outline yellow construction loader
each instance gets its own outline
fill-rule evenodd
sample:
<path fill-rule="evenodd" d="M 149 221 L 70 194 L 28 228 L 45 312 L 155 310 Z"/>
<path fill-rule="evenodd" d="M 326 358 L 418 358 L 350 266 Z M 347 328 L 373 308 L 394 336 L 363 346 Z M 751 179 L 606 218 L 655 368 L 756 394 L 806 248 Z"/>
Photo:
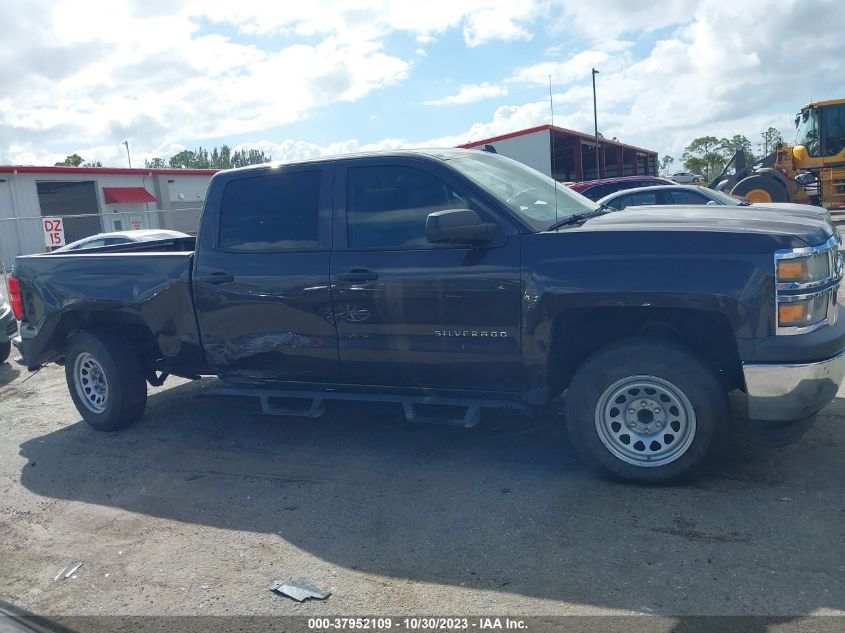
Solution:
<path fill-rule="evenodd" d="M 832 210 L 845 208 L 845 98 L 806 104 L 795 118 L 797 133 L 794 145 L 779 144 L 773 153 L 750 166 L 745 163 L 744 153 L 740 150 L 709 186 L 757 203 L 776 202 L 795 202 L 813 204 Z M 736 168 L 733 176 L 726 175 L 732 165 Z"/>

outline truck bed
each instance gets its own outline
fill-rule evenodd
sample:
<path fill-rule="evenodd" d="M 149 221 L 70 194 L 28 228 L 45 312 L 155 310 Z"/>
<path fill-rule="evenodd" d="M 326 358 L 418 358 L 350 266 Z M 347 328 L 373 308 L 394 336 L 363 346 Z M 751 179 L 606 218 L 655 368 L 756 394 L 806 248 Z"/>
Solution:
<path fill-rule="evenodd" d="M 204 364 L 194 311 L 191 281 L 193 250 L 178 250 L 193 245 L 179 240 L 166 241 L 116 245 L 75 253 L 60 253 L 17 257 L 13 274 L 19 281 L 27 312 L 21 330 L 21 338 L 27 367 L 32 370 L 61 356 L 68 332 L 81 327 L 110 325 L 143 331 L 147 344 L 155 343 L 160 366 L 199 368 Z"/>

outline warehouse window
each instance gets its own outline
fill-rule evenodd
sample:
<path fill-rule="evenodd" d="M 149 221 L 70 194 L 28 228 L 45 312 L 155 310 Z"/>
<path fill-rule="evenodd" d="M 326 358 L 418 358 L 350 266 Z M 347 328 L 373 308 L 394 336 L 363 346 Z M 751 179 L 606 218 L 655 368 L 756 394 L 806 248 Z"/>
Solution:
<path fill-rule="evenodd" d="M 315 250 L 319 246 L 318 235 L 319 196 L 322 173 L 318 169 L 237 179 L 229 183 L 224 190 L 221 208 L 219 242 L 220 247 L 227 250 L 244 251 L 259 251 Z"/>

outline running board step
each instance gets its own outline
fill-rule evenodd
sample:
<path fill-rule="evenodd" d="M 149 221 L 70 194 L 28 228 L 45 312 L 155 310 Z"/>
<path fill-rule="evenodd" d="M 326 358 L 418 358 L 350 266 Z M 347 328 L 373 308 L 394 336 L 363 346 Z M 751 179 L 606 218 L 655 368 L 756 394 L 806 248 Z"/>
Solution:
<path fill-rule="evenodd" d="M 435 396 L 416 396 L 397 394 L 327 391 L 289 390 L 279 390 L 221 385 L 210 391 L 208 395 L 255 397 L 259 399 L 263 413 L 270 415 L 307 417 L 316 418 L 324 414 L 326 402 L 331 400 L 350 401 L 393 402 L 401 404 L 407 421 L 414 423 L 427 423 L 466 427 L 473 427 L 479 423 L 482 408 L 525 410 L 525 405 L 515 401 L 504 400 L 452 398 Z"/>

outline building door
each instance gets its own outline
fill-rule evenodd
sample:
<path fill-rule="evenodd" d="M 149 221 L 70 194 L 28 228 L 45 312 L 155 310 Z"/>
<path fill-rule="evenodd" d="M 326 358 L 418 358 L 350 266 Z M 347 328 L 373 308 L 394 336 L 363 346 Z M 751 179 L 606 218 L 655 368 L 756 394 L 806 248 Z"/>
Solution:
<path fill-rule="evenodd" d="M 45 217 L 63 217 L 65 228 L 65 242 L 69 243 L 99 233 L 103 231 L 97 195 L 96 181 L 59 181 L 47 180 L 36 182 L 37 191 L 41 213 Z"/>

